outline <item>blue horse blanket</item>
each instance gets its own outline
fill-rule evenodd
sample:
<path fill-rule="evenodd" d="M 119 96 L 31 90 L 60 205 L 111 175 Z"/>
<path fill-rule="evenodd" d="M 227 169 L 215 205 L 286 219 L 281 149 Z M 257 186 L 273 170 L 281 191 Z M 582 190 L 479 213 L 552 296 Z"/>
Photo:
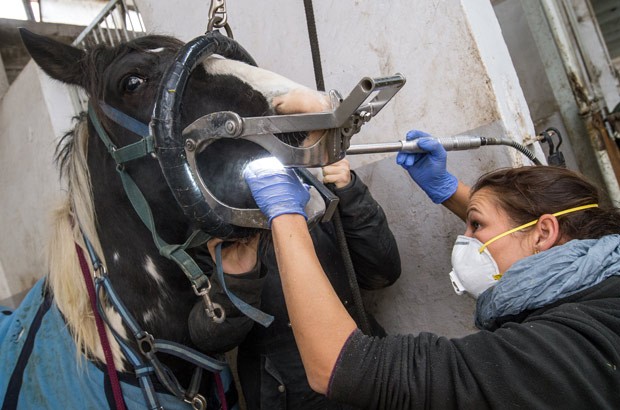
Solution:
<path fill-rule="evenodd" d="M 77 359 L 76 346 L 60 312 L 51 297 L 45 295 L 46 289 L 44 280 L 40 280 L 30 291 L 17 309 L 12 311 L 3 307 L 0 311 L 0 403 L 3 409 L 98 409 L 115 408 L 113 395 L 106 374 L 93 363 L 85 359 L 80 363 Z M 121 381 L 121 387 L 127 409 L 146 409 L 147 405 L 140 386 Z M 169 394 L 158 392 L 159 403 L 166 409 L 191 409 L 190 405 Z"/>

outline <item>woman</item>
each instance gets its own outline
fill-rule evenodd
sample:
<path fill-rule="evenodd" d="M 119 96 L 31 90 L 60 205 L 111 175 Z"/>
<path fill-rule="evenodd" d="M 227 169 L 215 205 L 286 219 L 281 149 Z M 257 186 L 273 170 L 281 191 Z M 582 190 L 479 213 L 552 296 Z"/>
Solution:
<path fill-rule="evenodd" d="M 453 272 L 456 288 L 477 298 L 476 322 L 481 332 L 451 340 L 428 333 L 373 338 L 362 335 L 335 295 L 315 257 L 302 212 L 308 194 L 292 174 L 283 169 L 263 168 L 251 163 L 245 175 L 260 208 L 270 219 L 289 315 L 311 387 L 335 400 L 366 408 L 396 409 L 407 408 L 563 408 L 618 408 L 620 400 L 620 218 L 616 209 L 605 209 L 597 189 L 572 171 L 551 167 L 528 167 L 500 170 L 484 176 L 469 190 L 445 170 L 445 150 L 431 139 L 421 139 L 420 144 L 428 154 L 399 154 L 398 161 L 435 202 L 442 203 L 466 219 L 466 234 L 457 238 L 453 255 Z M 420 137 L 424 133 L 410 132 L 408 139 Z M 470 262 L 477 259 L 479 268 Z"/>

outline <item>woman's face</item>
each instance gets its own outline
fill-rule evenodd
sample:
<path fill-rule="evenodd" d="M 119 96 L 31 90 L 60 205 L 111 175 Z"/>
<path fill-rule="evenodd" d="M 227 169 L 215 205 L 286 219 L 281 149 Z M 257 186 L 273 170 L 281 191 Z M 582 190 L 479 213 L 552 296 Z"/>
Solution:
<path fill-rule="evenodd" d="M 496 194 L 484 187 L 472 196 L 468 205 L 465 236 L 477 238 L 483 244 L 495 237 L 517 226 L 503 209 L 501 209 L 495 200 Z M 497 263 L 500 273 L 504 272 L 517 261 L 533 254 L 534 247 L 529 238 L 529 229 L 510 234 L 491 243 L 487 248 Z"/>

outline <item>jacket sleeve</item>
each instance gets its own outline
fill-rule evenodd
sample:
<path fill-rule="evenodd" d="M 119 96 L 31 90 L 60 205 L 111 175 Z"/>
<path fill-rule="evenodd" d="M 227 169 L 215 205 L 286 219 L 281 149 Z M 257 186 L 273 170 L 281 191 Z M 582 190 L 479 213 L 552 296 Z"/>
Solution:
<path fill-rule="evenodd" d="M 224 322 L 216 323 L 206 314 L 204 302 L 201 298 L 194 306 L 188 320 L 191 341 L 202 350 L 211 353 L 223 353 L 232 349 L 242 342 L 254 324 L 253 320 L 239 311 L 225 293 L 221 285 L 215 275 L 210 275 L 211 287 L 210 295 L 212 302 L 220 304 L 226 315 Z M 232 275 L 224 274 L 225 279 L 228 290 L 247 303 L 256 308 L 260 308 L 261 294 L 265 278 L 262 272 L 260 259 L 253 270 L 239 275 Z"/>
<path fill-rule="evenodd" d="M 565 310 L 519 324 L 511 321 L 494 332 L 482 331 L 457 339 L 449 339 L 428 333 L 389 336 L 384 338 L 369 337 L 356 330 L 345 344 L 332 373 L 327 395 L 332 399 L 363 408 L 407 409 L 418 408 L 442 409 L 529 408 L 615 408 L 620 398 L 620 383 L 615 364 L 620 358 L 620 352 L 616 347 L 620 336 L 609 325 L 609 311 L 603 311 L 606 322 L 597 321 L 583 308 L 570 306 Z"/>
<path fill-rule="evenodd" d="M 347 186 L 334 191 L 340 200 L 339 208 L 342 225 L 360 287 L 367 290 L 380 289 L 391 285 L 397 280 L 401 272 L 401 263 L 396 241 L 389 227 L 385 213 L 379 204 L 374 200 L 367 187 L 355 173 L 351 171 L 352 182 Z"/>

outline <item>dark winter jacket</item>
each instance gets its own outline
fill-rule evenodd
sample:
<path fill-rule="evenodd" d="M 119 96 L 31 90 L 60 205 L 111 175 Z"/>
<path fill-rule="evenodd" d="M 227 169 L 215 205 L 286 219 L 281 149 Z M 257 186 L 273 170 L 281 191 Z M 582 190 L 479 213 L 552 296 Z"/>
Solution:
<path fill-rule="evenodd" d="M 620 279 L 618 267 L 620 260 L 620 236 L 608 236 L 608 255 L 592 257 L 593 252 L 590 248 L 562 253 L 562 247 L 529 258 L 517 266 L 520 271 L 508 278 L 506 286 L 491 288 L 478 299 L 477 322 L 486 323 L 485 330 L 459 339 L 449 339 L 428 333 L 372 338 L 355 331 L 344 346 L 331 378 L 328 395 L 332 399 L 370 409 L 620 409 Z M 503 302 L 501 293 L 514 291 L 515 286 L 523 288 Z M 512 302 L 516 299 L 521 306 L 537 306 L 520 311 Z M 542 306 L 535 304 L 555 295 L 556 299 Z M 562 269 L 558 275 L 554 273 L 554 263 Z M 491 311 L 505 313 L 497 316 L 487 313 Z M 586 261 L 582 264 L 575 259 L 576 255 Z M 499 283 L 512 271 L 511 266 Z M 583 285 L 594 279 L 594 285 Z M 530 286 L 537 279 L 539 284 Z"/>
<path fill-rule="evenodd" d="M 291 409 L 341 409 L 350 408 L 327 400 L 325 396 L 316 393 L 309 387 L 289 321 L 272 242 L 262 243 L 257 267 L 251 272 L 241 275 L 226 275 L 227 286 L 243 293 L 237 296 L 254 305 L 260 304 L 260 309 L 275 318 L 272 324 L 266 328 L 251 321 L 236 310 L 223 294 L 219 285 L 214 283 L 214 300 L 223 305 L 229 314 L 226 323 L 218 328 L 207 321 L 200 322 L 204 326 L 193 338 L 194 342 L 206 351 L 218 350 L 218 340 L 227 340 L 225 348 L 230 348 L 239 343 L 237 367 L 248 410 L 263 409 L 268 410 Z M 361 180 L 352 171 L 352 182 L 346 187 L 334 191 L 340 199 L 339 207 L 341 219 L 359 285 L 363 289 L 381 289 L 394 283 L 400 275 L 400 259 L 395 239 L 390 230 L 384 213 Z M 336 291 L 354 319 L 359 319 L 353 300 L 341 252 L 337 240 L 334 223 L 318 223 L 310 232 L 321 264 Z M 382 330 L 371 316 L 371 325 L 375 334 L 381 334 Z"/>

